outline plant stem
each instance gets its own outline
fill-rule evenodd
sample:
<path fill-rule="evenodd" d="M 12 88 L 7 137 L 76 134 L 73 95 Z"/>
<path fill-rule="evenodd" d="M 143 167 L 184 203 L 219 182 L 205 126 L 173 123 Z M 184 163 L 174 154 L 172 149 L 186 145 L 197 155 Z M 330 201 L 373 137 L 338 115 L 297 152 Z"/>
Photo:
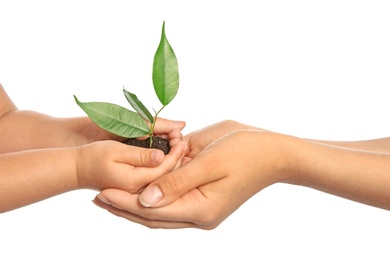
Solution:
<path fill-rule="evenodd" d="M 158 116 L 158 114 L 162 111 L 165 106 L 163 106 L 160 110 L 156 112 L 155 110 L 155 116 L 150 128 L 149 135 L 150 143 L 149 141 L 149 146 L 152 147 L 153 140 L 152 136 L 153 138 L 154 129 Z"/>

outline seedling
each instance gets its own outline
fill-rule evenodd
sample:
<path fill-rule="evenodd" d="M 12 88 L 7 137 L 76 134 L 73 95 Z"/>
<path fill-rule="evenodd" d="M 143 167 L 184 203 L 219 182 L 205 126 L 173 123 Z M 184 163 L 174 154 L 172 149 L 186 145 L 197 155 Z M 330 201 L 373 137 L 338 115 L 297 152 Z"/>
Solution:
<path fill-rule="evenodd" d="M 74 96 L 76 103 L 81 107 L 91 120 L 103 129 L 116 135 L 126 138 L 137 138 L 145 136 L 149 136 L 149 147 L 152 147 L 155 124 L 158 116 L 163 109 L 173 100 L 177 93 L 179 85 L 178 63 L 174 52 L 167 39 L 165 32 L 165 22 L 163 22 L 160 42 L 154 57 L 152 79 L 155 92 L 163 107 L 158 110 L 153 109 L 154 115 L 146 108 L 142 102 L 138 99 L 136 95 L 128 91 L 123 86 L 123 93 L 127 100 L 136 112 L 127 109 L 121 106 L 115 104 L 103 102 L 89 102 L 85 103 L 81 102 Z"/>

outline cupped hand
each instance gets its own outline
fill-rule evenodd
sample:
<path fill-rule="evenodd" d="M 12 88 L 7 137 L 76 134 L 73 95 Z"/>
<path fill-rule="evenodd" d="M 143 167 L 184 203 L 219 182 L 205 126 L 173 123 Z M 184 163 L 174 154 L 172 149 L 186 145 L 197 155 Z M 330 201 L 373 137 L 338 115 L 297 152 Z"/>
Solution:
<path fill-rule="evenodd" d="M 282 150 L 277 144 L 280 136 L 266 131 L 242 130 L 225 135 L 211 144 L 184 166 L 160 177 L 152 183 L 140 194 L 134 194 L 116 189 L 103 190 L 93 202 L 99 206 L 116 215 L 151 228 L 189 228 L 212 229 L 216 227 L 247 200 L 259 191 L 283 178 L 283 164 L 281 158 Z"/>
<path fill-rule="evenodd" d="M 82 146 L 77 148 L 76 165 L 78 180 L 78 188 L 86 188 L 98 190 L 109 188 L 115 188 L 134 193 L 138 192 L 155 179 L 173 170 L 179 164 L 184 154 L 186 147 L 186 143 L 178 141 L 171 148 L 170 152 L 166 155 L 161 151 L 157 149 L 153 149 L 141 148 L 124 144 L 116 141 L 101 141 Z"/>

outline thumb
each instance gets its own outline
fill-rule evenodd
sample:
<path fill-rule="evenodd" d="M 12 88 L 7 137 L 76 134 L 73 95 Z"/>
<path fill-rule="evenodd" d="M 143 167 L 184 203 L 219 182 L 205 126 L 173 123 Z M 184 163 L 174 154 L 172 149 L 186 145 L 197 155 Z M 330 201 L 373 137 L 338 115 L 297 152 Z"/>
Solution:
<path fill-rule="evenodd" d="M 165 134 L 169 132 L 174 129 L 178 129 L 181 130 L 185 127 L 186 123 L 183 121 L 175 121 L 162 118 L 157 118 L 156 124 L 154 130 L 156 134 Z"/>
<path fill-rule="evenodd" d="M 186 193 L 202 185 L 213 181 L 217 178 L 206 169 L 207 163 L 197 158 L 195 158 L 182 167 L 160 177 L 146 187 L 140 195 L 139 200 L 144 207 L 160 207 L 171 203 L 179 198 Z"/>
<path fill-rule="evenodd" d="M 142 148 L 123 144 L 119 144 L 121 145 L 121 149 L 116 150 L 115 157 L 115 161 L 132 165 L 138 167 L 154 167 L 159 165 L 163 162 L 164 158 L 164 152 L 158 149 Z"/>

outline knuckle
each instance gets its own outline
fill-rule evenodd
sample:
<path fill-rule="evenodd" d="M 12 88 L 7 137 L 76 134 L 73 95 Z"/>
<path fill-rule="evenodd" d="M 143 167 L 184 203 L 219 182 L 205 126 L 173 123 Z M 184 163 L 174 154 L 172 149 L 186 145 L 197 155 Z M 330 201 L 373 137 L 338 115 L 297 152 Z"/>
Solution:
<path fill-rule="evenodd" d="M 237 124 L 237 122 L 233 120 L 228 119 L 230 120 L 225 120 L 221 122 L 221 125 L 224 126 L 232 126 L 236 124 Z"/>
<path fill-rule="evenodd" d="M 200 225 L 205 226 L 209 226 L 214 224 L 216 220 L 216 216 L 213 212 L 209 211 L 210 212 L 203 212 L 203 214 L 199 216 L 199 217 L 198 221 Z"/>
<path fill-rule="evenodd" d="M 237 130 L 243 128 L 244 125 L 236 121 L 232 120 L 228 120 L 224 121 L 224 127 L 228 129 L 235 129 Z"/>
<path fill-rule="evenodd" d="M 145 149 L 141 149 L 139 155 L 139 161 L 142 166 L 147 165 L 148 165 L 149 162 L 151 157 L 151 150 Z"/>
<path fill-rule="evenodd" d="M 163 180 L 161 184 L 166 193 L 175 194 L 179 194 L 182 189 L 184 181 L 181 175 L 175 174 L 167 174 Z"/>
<path fill-rule="evenodd" d="M 197 211 L 199 214 L 196 215 L 196 219 L 194 219 L 194 221 L 197 225 L 203 229 L 208 230 L 210 230 L 214 229 L 222 222 L 224 214 L 223 213 L 222 208 L 213 206 L 209 204 L 207 205 L 198 206 L 202 209 Z"/>

